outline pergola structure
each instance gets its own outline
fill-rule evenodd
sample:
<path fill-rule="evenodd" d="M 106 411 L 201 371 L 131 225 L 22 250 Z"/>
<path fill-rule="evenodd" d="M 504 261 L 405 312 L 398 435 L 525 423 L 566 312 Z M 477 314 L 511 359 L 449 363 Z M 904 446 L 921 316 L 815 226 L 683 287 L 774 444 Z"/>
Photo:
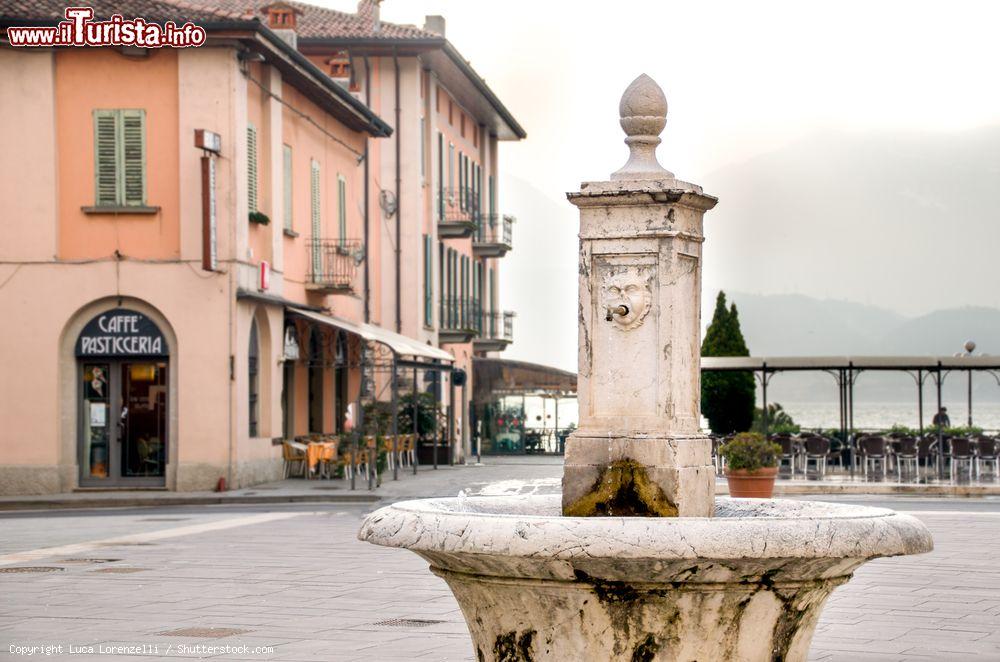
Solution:
<path fill-rule="evenodd" d="M 895 371 L 908 373 L 914 378 L 918 394 L 919 433 L 923 435 L 923 385 L 929 377 L 935 386 L 937 410 L 942 407 L 942 387 L 945 377 L 952 372 L 965 372 L 968 376 L 968 405 L 971 419 L 972 403 L 971 376 L 973 372 L 985 372 L 992 375 L 1000 386 L 1000 356 L 963 356 L 946 357 L 930 356 L 813 356 L 791 357 L 701 357 L 701 371 L 752 371 L 762 388 L 763 412 L 767 413 L 767 389 L 770 379 L 775 373 L 790 371 L 819 371 L 832 374 L 839 388 L 840 429 L 843 439 L 848 442 L 851 455 L 851 469 L 853 474 L 855 448 L 853 443 L 854 427 L 853 421 L 854 387 L 858 374 L 868 371 Z M 937 428 L 939 459 L 943 459 L 942 429 Z M 765 414 L 763 421 L 766 435 L 768 422 Z M 938 464 L 943 472 L 943 461 Z"/>
<path fill-rule="evenodd" d="M 558 425 L 558 399 L 562 397 L 574 397 L 577 389 L 577 377 L 575 373 L 539 364 L 521 361 L 487 357 L 473 357 L 474 382 L 472 403 L 474 418 L 482 417 L 486 407 L 500 397 L 519 395 L 523 397 L 528 395 L 553 398 L 555 403 L 556 428 Z M 476 456 L 480 457 L 480 445 L 477 438 Z"/>

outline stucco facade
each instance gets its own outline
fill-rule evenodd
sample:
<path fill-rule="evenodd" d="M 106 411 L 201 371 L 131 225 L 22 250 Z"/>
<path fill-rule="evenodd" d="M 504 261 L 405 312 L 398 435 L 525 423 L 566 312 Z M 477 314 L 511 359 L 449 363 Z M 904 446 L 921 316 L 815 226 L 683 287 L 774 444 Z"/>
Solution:
<path fill-rule="evenodd" d="M 356 209 L 365 187 L 358 159 L 369 135 L 344 125 L 288 83 L 270 62 L 240 60 L 236 48 L 220 46 L 180 51 L 164 49 L 133 56 L 112 48 L 35 51 L 0 48 L 1 115 L 11 128 L 1 160 L 5 227 L 11 240 L 0 247 L 0 304 L 9 321 L 0 333 L 3 363 L 22 378 L 0 386 L 4 424 L 0 429 L 0 494 L 47 493 L 73 490 L 88 482 L 81 468 L 81 365 L 73 350 L 86 323 L 115 309 L 139 312 L 154 323 L 166 340 L 164 419 L 155 442 L 163 448 L 155 480 L 132 481 L 122 475 L 106 476 L 109 487 L 158 486 L 179 490 L 212 489 L 222 477 L 230 487 L 277 479 L 281 473 L 281 446 L 273 441 L 289 435 L 338 430 L 333 399 L 350 397 L 337 391 L 333 367 L 324 366 L 315 378 L 325 394 L 321 430 L 310 430 L 308 367 L 300 360 L 291 379 L 294 395 L 283 401 L 285 307 L 266 302 L 267 297 L 324 309 L 346 319 L 361 320 L 358 297 L 307 291 L 311 211 L 310 167 L 320 170 L 321 235 L 338 239 L 337 190 L 342 179 L 349 209 Z M 124 209 L 95 209 L 95 109 L 142 109 L 145 119 L 145 207 L 140 214 Z M 203 237 L 201 162 L 204 152 L 193 144 L 196 128 L 220 134 L 222 150 L 215 159 L 218 268 L 202 269 Z M 248 127 L 257 130 L 257 208 L 273 220 L 267 225 L 248 222 Z M 283 150 L 291 147 L 293 172 L 307 174 L 293 181 L 291 229 L 284 231 Z M 249 343 L 252 325 L 257 329 L 256 374 L 251 378 Z M 256 380 L 256 430 L 251 431 L 249 379 Z M 347 232 L 360 237 L 360 213 L 346 213 Z M 271 264 L 270 283 L 262 288 L 261 262 Z M 340 383 L 356 393 L 359 378 L 355 373 Z"/>

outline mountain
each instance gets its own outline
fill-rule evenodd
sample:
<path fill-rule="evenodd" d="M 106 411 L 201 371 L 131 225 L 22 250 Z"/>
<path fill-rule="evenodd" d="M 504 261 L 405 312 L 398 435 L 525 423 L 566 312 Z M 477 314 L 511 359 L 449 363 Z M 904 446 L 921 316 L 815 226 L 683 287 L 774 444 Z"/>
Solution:
<path fill-rule="evenodd" d="M 868 354 L 878 353 L 882 337 L 906 321 L 905 317 L 885 309 L 844 301 L 821 300 L 801 295 L 758 295 L 739 292 L 727 292 L 727 298 L 737 306 L 743 331 L 753 354 L 769 356 Z M 704 302 L 714 302 L 714 293 L 705 292 Z M 708 323 L 711 311 L 706 308 L 703 312 L 703 320 Z"/>
<path fill-rule="evenodd" d="M 846 301 L 822 300 L 800 295 L 759 295 L 727 291 L 727 298 L 737 306 L 743 331 L 752 355 L 763 356 L 846 355 L 954 355 L 969 338 L 977 342 L 977 353 L 1000 355 L 1000 309 L 968 307 L 940 310 L 916 317 L 906 317 L 885 309 Z M 836 402 L 836 386 L 830 375 L 819 372 L 781 373 L 771 381 L 769 401 L 800 402 Z M 899 372 L 873 373 L 859 377 L 857 395 L 860 400 L 879 402 L 909 402 L 915 398 L 915 383 L 910 375 Z M 987 375 L 977 375 L 974 381 L 975 399 L 996 402 L 1000 397 L 996 381 Z M 945 380 L 945 396 L 964 403 L 965 377 L 957 376 Z M 704 301 L 714 300 L 714 292 L 706 292 Z M 929 398 L 932 392 L 929 384 L 925 392 Z M 703 310 L 703 320 L 711 313 Z"/>

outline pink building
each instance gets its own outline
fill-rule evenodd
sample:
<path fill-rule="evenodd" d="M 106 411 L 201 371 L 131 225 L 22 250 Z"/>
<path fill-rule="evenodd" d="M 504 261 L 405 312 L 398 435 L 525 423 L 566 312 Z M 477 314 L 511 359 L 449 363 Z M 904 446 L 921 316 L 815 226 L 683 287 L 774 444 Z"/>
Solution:
<path fill-rule="evenodd" d="M 0 386 L 0 494 L 49 493 L 89 487 L 160 487 L 179 490 L 211 489 L 223 477 L 231 487 L 280 478 L 282 439 L 342 432 L 347 403 L 390 399 L 400 388 L 435 388 L 449 415 L 448 428 L 435 431 L 446 459 L 460 459 L 469 436 L 466 408 L 450 377 L 453 367 L 469 369 L 472 354 L 505 347 L 503 324 L 495 325 L 495 265 L 510 244 L 486 199 L 495 181 L 496 139 L 524 137 L 519 126 L 445 41 L 417 30 L 377 24 L 377 7 L 364 5 L 360 16 L 280 3 L 248 11 L 227 4 L 202 7 L 161 0 L 148 21 L 193 22 L 206 28 L 209 40 L 201 48 L 16 48 L 0 44 L 0 115 L 8 128 L 0 164 L 0 207 L 8 239 L 0 245 L 0 307 L 9 321 L 0 327 L 0 355 L 12 376 Z M 311 50 L 305 26 L 314 12 L 348 26 L 360 22 L 383 35 L 395 57 L 352 49 L 346 61 Z M 56 25 L 66 4 L 37 1 L 6 4 L 0 25 Z M 129 12 L 117 2 L 96 2 L 96 19 Z M 417 33 L 429 50 L 409 51 L 391 43 Z M 437 80 L 448 75 L 450 93 Z"/>

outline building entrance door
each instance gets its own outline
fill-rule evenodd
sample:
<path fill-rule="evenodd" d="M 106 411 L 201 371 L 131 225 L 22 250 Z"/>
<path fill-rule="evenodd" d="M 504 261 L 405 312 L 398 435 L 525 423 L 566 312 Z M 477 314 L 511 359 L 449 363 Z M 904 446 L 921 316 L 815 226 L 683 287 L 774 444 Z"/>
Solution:
<path fill-rule="evenodd" d="M 79 451 L 80 485 L 86 487 L 154 487 L 165 485 L 167 455 L 168 387 L 169 359 L 162 334 L 153 322 L 138 312 L 116 309 L 95 317 L 84 329 L 77 343 L 79 386 Z"/>

